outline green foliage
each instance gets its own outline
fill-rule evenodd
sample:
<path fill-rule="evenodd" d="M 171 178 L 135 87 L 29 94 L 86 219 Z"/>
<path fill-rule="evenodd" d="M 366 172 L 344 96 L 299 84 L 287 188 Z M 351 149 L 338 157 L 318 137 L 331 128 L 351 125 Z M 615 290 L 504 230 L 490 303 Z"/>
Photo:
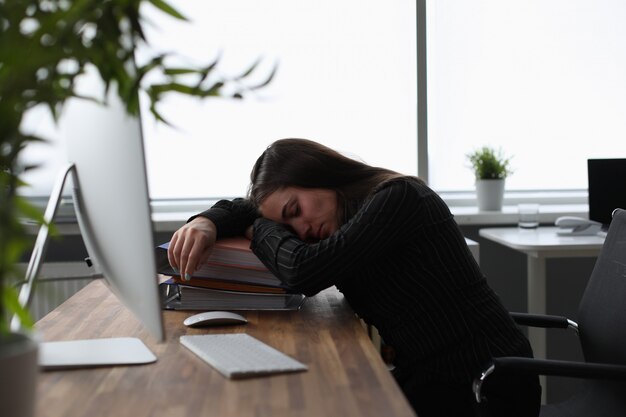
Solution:
<path fill-rule="evenodd" d="M 201 68 L 171 68 L 168 64 L 169 55 L 154 56 L 145 63 L 135 63 L 134 48 L 148 43 L 143 31 L 142 7 L 154 7 L 175 19 L 186 20 L 184 16 L 163 0 L 0 0 L 0 322 L 11 313 L 20 313 L 12 288 L 7 281 L 9 275 L 17 276 L 14 267 L 30 244 L 20 219 L 27 218 L 41 222 L 43 216 L 39 212 L 18 196 L 17 191 L 21 185 L 20 174 L 35 167 L 20 166 L 18 156 L 27 145 L 45 139 L 30 135 L 21 130 L 24 114 L 33 107 L 45 105 L 57 120 L 64 104 L 70 98 L 79 96 L 75 90 L 76 79 L 90 67 L 94 67 L 106 85 L 106 89 L 115 88 L 130 115 L 137 115 L 139 110 L 139 92 L 146 94 L 150 101 L 150 110 L 157 120 L 166 121 L 156 106 L 165 94 L 183 94 L 200 98 L 213 97 L 242 98 L 246 92 L 266 86 L 273 79 L 275 68 L 262 83 L 246 85 L 247 78 L 258 66 L 258 61 L 240 75 L 229 78 L 216 73 L 219 59 Z M 86 99 L 101 101 L 101 97 L 79 97 Z M 6 323 L 1 323 L 0 330 L 6 329 Z"/>
<path fill-rule="evenodd" d="M 509 168 L 511 157 L 505 157 L 500 149 L 497 151 L 492 148 L 484 145 L 483 147 L 466 155 L 472 166 L 476 179 L 503 179 L 512 174 L 513 171 Z"/>

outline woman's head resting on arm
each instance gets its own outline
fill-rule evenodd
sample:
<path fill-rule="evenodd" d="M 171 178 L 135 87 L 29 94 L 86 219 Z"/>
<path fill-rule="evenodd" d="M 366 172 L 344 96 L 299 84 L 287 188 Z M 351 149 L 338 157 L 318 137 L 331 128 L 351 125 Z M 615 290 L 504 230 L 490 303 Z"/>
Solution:
<path fill-rule="evenodd" d="M 297 234 L 300 239 L 306 242 L 316 242 L 328 237 L 338 229 L 338 222 L 337 195 L 333 190 L 320 188 L 305 188 L 288 186 L 279 189 L 267 196 L 261 203 L 258 208 L 263 217 L 288 226 Z"/>
<path fill-rule="evenodd" d="M 303 241 L 314 242 L 327 238 L 332 234 L 355 213 L 361 203 L 383 182 L 402 175 L 393 171 L 368 165 L 362 162 L 349 158 L 334 150 L 316 142 L 304 139 L 281 139 L 269 146 L 257 160 L 252 170 L 248 197 L 258 208 L 263 217 L 289 226 Z"/>

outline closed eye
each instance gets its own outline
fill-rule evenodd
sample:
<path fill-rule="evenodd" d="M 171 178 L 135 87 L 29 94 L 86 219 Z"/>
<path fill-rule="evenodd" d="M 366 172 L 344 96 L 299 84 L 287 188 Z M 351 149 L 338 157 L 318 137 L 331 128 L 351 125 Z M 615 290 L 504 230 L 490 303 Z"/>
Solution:
<path fill-rule="evenodd" d="M 290 200 L 285 206 L 283 210 L 283 218 L 287 219 L 297 217 L 300 213 L 300 208 L 298 202 L 294 199 L 295 200 Z"/>

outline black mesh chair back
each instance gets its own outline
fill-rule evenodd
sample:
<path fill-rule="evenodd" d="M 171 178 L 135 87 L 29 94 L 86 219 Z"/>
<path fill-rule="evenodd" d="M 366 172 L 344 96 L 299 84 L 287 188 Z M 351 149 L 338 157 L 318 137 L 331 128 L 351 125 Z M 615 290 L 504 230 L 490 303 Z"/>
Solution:
<path fill-rule="evenodd" d="M 579 306 L 578 319 L 580 342 L 586 362 L 605 362 L 626 365 L 626 210 L 617 209 L 614 215 L 602 250 L 597 260 Z"/>

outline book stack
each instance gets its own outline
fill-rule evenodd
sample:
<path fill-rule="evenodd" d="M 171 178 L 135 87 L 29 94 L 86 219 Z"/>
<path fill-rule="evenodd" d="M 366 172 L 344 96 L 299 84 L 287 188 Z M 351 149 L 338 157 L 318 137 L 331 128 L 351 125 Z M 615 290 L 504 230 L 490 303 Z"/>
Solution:
<path fill-rule="evenodd" d="M 190 280 L 185 281 L 170 267 L 167 255 L 169 242 L 156 247 L 157 271 L 168 278 L 159 285 L 163 308 L 179 310 L 292 310 L 299 309 L 305 299 L 304 295 L 292 291 L 270 272 L 249 248 L 250 242 L 245 237 L 223 238 L 216 243 L 207 262 L 193 274 Z"/>

